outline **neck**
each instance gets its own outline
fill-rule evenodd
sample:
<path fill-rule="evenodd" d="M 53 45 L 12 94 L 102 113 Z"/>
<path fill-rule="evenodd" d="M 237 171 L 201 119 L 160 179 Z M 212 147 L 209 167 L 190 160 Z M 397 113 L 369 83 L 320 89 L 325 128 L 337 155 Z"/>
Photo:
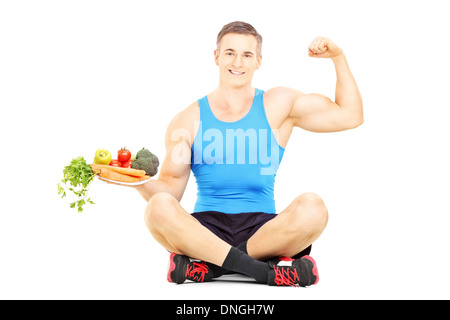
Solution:
<path fill-rule="evenodd" d="M 250 83 L 248 85 L 237 87 L 233 87 L 229 86 L 221 85 L 212 93 L 216 101 L 220 101 L 221 107 L 226 108 L 233 106 L 233 109 L 238 108 L 244 107 L 248 104 L 248 100 L 252 100 L 254 96 L 255 90 Z"/>

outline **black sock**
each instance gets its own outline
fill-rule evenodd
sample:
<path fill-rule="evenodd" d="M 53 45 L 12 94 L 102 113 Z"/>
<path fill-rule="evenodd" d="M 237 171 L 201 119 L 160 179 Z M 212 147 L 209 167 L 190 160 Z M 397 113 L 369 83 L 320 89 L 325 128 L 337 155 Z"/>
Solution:
<path fill-rule="evenodd" d="M 209 263 L 208 264 L 208 265 L 212 270 L 215 278 L 219 277 L 227 273 L 235 273 L 228 270 L 222 267 Z M 247 254 L 247 241 L 245 241 L 237 246 L 236 248 Z"/>
<path fill-rule="evenodd" d="M 267 283 L 268 277 L 268 273 L 270 270 L 268 263 L 259 261 L 249 256 L 240 250 L 232 246 L 229 252 L 223 263 L 222 267 L 226 269 L 247 275 L 252 277 L 259 282 L 263 283 Z"/>
<path fill-rule="evenodd" d="M 246 241 L 242 243 L 237 246 L 236 248 L 240 250 L 246 254 L 248 254 L 247 249 L 247 241 Z"/>

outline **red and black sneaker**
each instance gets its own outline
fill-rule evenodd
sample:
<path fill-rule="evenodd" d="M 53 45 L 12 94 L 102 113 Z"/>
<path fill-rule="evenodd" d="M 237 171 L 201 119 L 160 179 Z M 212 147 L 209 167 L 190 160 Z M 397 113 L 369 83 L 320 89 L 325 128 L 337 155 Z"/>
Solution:
<path fill-rule="evenodd" d="M 179 284 L 184 283 L 187 279 L 195 282 L 203 282 L 210 281 L 214 276 L 212 271 L 205 262 L 197 260 L 191 259 L 187 256 L 181 255 L 175 253 L 171 253 L 170 258 L 169 271 L 168 269 L 167 280 L 170 282 Z"/>
<path fill-rule="evenodd" d="M 268 280 L 268 284 L 274 286 L 297 286 L 304 287 L 317 284 L 319 280 L 317 265 L 312 257 L 306 255 L 298 259 L 295 259 L 284 257 L 269 261 L 269 264 L 273 270 L 269 271 Z"/>

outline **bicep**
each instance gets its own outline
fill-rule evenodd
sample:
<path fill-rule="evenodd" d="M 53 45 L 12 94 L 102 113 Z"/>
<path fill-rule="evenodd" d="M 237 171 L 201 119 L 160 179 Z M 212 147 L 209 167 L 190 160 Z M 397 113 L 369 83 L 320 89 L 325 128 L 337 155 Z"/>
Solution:
<path fill-rule="evenodd" d="M 171 151 L 166 153 L 164 161 L 163 161 L 158 179 L 164 182 L 169 188 L 171 194 L 175 196 L 180 201 L 184 192 L 189 178 L 190 172 L 190 165 L 182 162 L 178 162 L 173 160 Z"/>
<path fill-rule="evenodd" d="M 180 201 L 185 190 L 190 174 L 191 149 L 190 144 L 190 135 L 189 131 L 183 129 L 177 128 L 171 123 L 166 133 L 165 146 L 166 144 L 166 153 L 158 178 L 167 184 L 171 190 L 171 193 Z"/>
<path fill-rule="evenodd" d="M 318 94 L 298 94 L 291 109 L 290 117 L 294 124 L 296 126 L 309 131 L 316 132 L 334 132 L 349 129 L 349 116 L 346 111 L 330 99 L 328 97 Z"/>

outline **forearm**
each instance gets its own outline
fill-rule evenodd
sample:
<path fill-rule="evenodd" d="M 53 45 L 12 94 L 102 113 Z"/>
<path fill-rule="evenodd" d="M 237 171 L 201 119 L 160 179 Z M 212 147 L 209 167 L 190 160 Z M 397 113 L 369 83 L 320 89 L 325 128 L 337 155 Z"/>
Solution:
<path fill-rule="evenodd" d="M 363 116 L 363 105 L 361 96 L 358 87 L 354 78 L 350 70 L 348 63 L 344 54 L 341 54 L 332 58 L 335 66 L 336 72 L 336 79 L 335 102 L 337 104 L 342 108 L 349 112 L 351 116 L 361 120 L 362 122 Z"/>
<path fill-rule="evenodd" d="M 144 199 L 144 200 L 148 202 L 154 194 L 158 193 L 159 192 L 165 192 L 172 193 L 172 191 L 169 185 L 165 182 L 161 180 L 157 179 L 151 179 L 150 181 L 144 184 L 135 187 L 135 188 L 140 194 Z"/>

